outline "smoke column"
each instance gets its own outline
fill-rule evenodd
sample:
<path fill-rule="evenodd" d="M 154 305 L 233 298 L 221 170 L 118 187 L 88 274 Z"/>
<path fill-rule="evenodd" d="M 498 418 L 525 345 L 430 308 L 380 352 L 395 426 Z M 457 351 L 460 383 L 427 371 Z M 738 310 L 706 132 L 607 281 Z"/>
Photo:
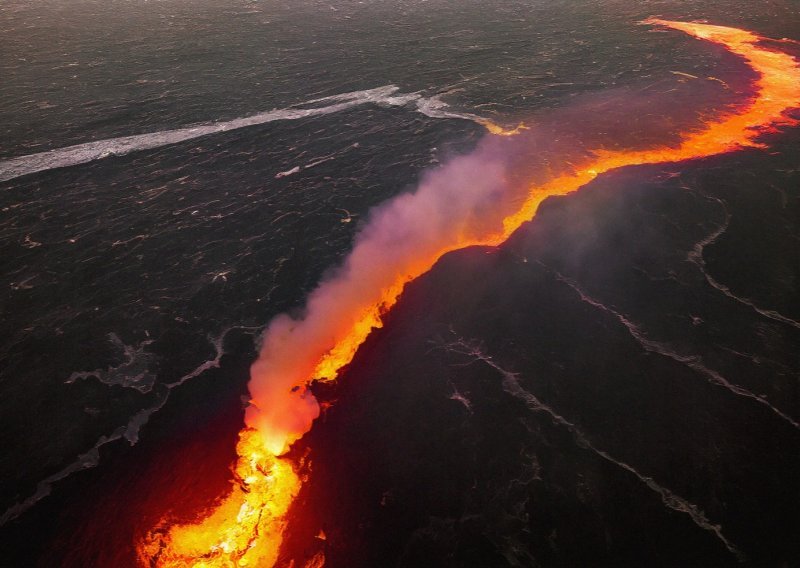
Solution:
<path fill-rule="evenodd" d="M 532 143 L 534 131 L 511 138 L 488 137 L 476 151 L 426 175 L 416 192 L 399 196 L 372 213 L 345 262 L 313 291 L 301 316 L 282 315 L 274 319 L 265 332 L 259 357 L 252 367 L 250 387 L 252 403 L 246 414 L 247 427 L 241 434 L 232 492 L 210 516 L 194 524 L 171 526 L 167 519 L 140 544 L 140 560 L 146 566 L 272 566 L 276 561 L 289 508 L 301 485 L 292 463 L 281 456 L 292 443 L 308 431 L 321 409 L 308 388 L 309 382 L 333 380 L 341 368 L 348 364 L 371 330 L 381 326 L 381 315 L 393 306 L 406 283 L 427 272 L 444 253 L 472 245 L 499 245 L 525 222 L 533 218 L 543 199 L 577 190 L 604 172 L 629 165 L 674 162 L 700 158 L 748 147 L 761 147 L 756 138 L 767 130 L 796 123 L 784 113 L 800 106 L 800 67 L 792 56 L 761 47 L 761 38 L 748 31 L 704 24 L 652 20 L 645 24 L 671 28 L 720 45 L 741 58 L 757 75 L 750 100 L 691 131 L 683 132 L 676 144 L 649 149 L 615 150 L 598 149 L 534 174 L 525 181 L 512 166 L 512 149 Z M 325 557 L 314 557 L 315 566 L 323 566 Z"/>

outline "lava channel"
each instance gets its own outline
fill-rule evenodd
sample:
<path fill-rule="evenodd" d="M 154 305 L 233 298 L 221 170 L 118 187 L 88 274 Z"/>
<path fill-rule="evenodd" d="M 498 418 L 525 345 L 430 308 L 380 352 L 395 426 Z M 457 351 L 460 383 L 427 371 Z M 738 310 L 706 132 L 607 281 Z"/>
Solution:
<path fill-rule="evenodd" d="M 682 133 L 678 144 L 643 150 L 594 150 L 588 158 L 542 182 L 522 184 L 509 182 L 502 164 L 471 164 L 469 156 L 460 158 L 432 173 L 414 193 L 398 196 L 372 214 L 342 266 L 310 295 L 303 316 L 297 320 L 283 314 L 272 321 L 266 332 L 258 360 L 252 365 L 250 387 L 252 402 L 246 413 L 246 427 L 240 434 L 231 492 L 191 524 L 175 524 L 166 517 L 137 544 L 139 564 L 150 567 L 271 567 L 277 562 L 290 507 L 302 484 L 298 465 L 285 455 L 290 445 L 310 429 L 321 408 L 308 388 L 312 381 L 333 381 L 373 329 L 381 327 L 381 316 L 395 304 L 405 284 L 428 271 L 445 253 L 473 245 L 497 246 L 523 224 L 533 218 L 544 198 L 574 192 L 604 172 L 631 165 L 678 162 L 761 146 L 759 136 L 782 126 L 797 124 L 786 112 L 800 106 L 800 67 L 793 56 L 764 47 L 761 37 L 746 30 L 703 24 L 650 19 L 645 24 L 682 31 L 696 38 L 723 46 L 741 59 L 754 71 L 753 96 L 740 106 L 705 122 L 699 128 Z M 421 223 L 414 220 L 431 211 L 443 211 L 447 214 Z M 325 557 L 317 555 L 306 566 L 322 567 Z"/>

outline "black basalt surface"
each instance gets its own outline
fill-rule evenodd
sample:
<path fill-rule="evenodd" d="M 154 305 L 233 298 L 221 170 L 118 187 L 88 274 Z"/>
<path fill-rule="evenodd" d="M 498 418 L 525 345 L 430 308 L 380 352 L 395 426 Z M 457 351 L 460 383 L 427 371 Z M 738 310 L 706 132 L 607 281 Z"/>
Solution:
<path fill-rule="evenodd" d="M 783 135 L 771 154 L 753 151 L 685 164 L 631 168 L 603 176 L 574 195 L 547 200 L 536 218 L 499 249 L 471 248 L 445 256 L 431 272 L 410 285 L 382 328 L 369 339 L 334 389 L 318 387 L 319 396 L 335 402 L 305 440 L 312 449 L 309 482 L 298 502 L 284 554 L 286 561 L 325 552 L 328 568 L 367 566 L 440 567 L 577 566 L 791 566 L 800 561 L 797 476 L 800 469 L 798 375 L 797 278 L 798 192 L 796 132 Z M 767 214 L 776 221 L 764 227 L 757 219 Z M 689 256 L 700 242 L 703 255 Z"/>
<path fill-rule="evenodd" d="M 374 208 L 414 189 L 433 171 L 488 144 L 508 161 L 510 186 L 524 187 L 581 161 L 594 149 L 647 148 L 675 143 L 706 120 L 737 109 L 753 95 L 754 72 L 722 46 L 639 23 L 650 16 L 739 27 L 769 37 L 764 46 L 799 56 L 800 7 L 795 0 L 544 0 L 369 0 L 104 2 L 3 0 L 0 11 L 0 207 L 0 567 L 125 568 L 139 566 L 135 545 L 163 519 L 193 519 L 228 491 L 258 337 L 277 314 L 299 314 L 310 293 L 345 259 Z M 578 194 L 546 201 L 537 219 L 498 250 L 471 249 L 449 255 L 409 289 L 336 384 L 313 387 L 328 409 L 296 451 L 309 475 L 286 536 L 282 568 L 325 551 L 328 567 L 660 566 L 798 566 L 798 448 L 800 327 L 798 198 L 800 129 L 769 136 L 769 146 L 694 163 L 635 168 L 603 176 Z M 531 130 L 491 143 L 473 114 L 511 128 L 523 120 Z M 46 169 L 16 178 L 18 159 Z M 198 128 L 208 135 L 183 139 L 175 133 Z M 122 155 L 135 135 L 141 150 Z M 91 161 L 63 162 L 63 151 Z"/>

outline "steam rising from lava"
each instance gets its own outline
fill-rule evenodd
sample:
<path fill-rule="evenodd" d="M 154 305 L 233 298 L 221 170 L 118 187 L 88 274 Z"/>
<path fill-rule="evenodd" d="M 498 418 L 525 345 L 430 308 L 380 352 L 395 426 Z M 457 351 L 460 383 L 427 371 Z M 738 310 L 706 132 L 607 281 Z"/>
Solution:
<path fill-rule="evenodd" d="M 307 431 L 319 412 L 318 404 L 304 386 L 310 379 L 327 380 L 335 378 L 337 371 L 352 358 L 355 351 L 374 327 L 380 327 L 380 314 L 394 303 L 405 283 L 429 269 L 444 252 L 467 245 L 499 240 L 503 217 L 502 196 L 510 191 L 504 180 L 504 164 L 483 152 L 479 156 L 461 157 L 427 176 L 415 193 L 400 196 L 373 213 L 343 265 L 310 295 L 303 317 L 297 320 L 285 315 L 277 317 L 267 329 L 259 359 L 252 367 L 250 388 L 253 404 L 247 411 L 247 424 L 261 432 L 269 449 L 276 454 L 282 454 L 290 443 Z M 274 404 L 295 387 L 300 388 L 281 405 Z"/>
<path fill-rule="evenodd" d="M 321 410 L 307 386 L 314 380 L 332 381 L 373 329 L 381 326 L 381 314 L 393 306 L 406 283 L 427 272 L 444 253 L 472 245 L 498 245 L 532 216 L 545 198 L 574 191 L 604 172 L 627 165 L 673 162 L 703 157 L 757 145 L 756 139 L 765 130 L 793 123 L 784 112 L 800 106 L 800 68 L 792 56 L 760 47 L 760 37 L 746 31 L 704 24 L 649 20 L 648 24 L 669 27 L 721 45 L 742 58 L 759 76 L 754 85 L 755 96 L 734 111 L 707 122 L 695 131 L 683 133 L 679 145 L 643 150 L 596 150 L 572 163 L 565 162 L 522 182 L 512 167 L 509 150 L 532 142 L 535 130 L 510 138 L 491 137 L 474 152 L 426 175 L 416 192 L 400 196 L 373 212 L 343 264 L 311 293 L 301 317 L 279 316 L 266 328 L 259 358 L 252 367 L 250 390 L 253 401 L 246 414 L 247 428 L 242 432 L 232 492 L 217 510 L 196 525 L 169 527 L 168 523 L 151 533 L 139 548 L 143 564 L 159 566 L 272 566 L 276 560 L 287 511 L 302 482 L 287 459 L 280 456 L 311 427 Z"/>

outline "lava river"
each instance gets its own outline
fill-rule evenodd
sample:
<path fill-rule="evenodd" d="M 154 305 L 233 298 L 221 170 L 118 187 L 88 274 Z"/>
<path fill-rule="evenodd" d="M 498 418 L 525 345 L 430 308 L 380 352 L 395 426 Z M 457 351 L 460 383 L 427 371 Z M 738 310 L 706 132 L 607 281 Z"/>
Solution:
<path fill-rule="evenodd" d="M 237 449 L 239 458 L 233 469 L 232 491 L 194 523 L 176 524 L 166 517 L 137 544 L 140 565 L 156 567 L 272 567 L 277 561 L 290 508 L 303 483 L 299 466 L 285 455 L 292 444 L 310 430 L 321 409 L 308 387 L 314 381 L 333 381 L 373 329 L 381 326 L 381 316 L 395 304 L 405 284 L 428 271 L 444 253 L 470 246 L 497 246 L 523 224 L 533 218 L 544 198 L 573 192 L 605 172 L 630 165 L 677 162 L 711 156 L 748 147 L 761 147 L 760 135 L 797 122 L 785 113 L 800 106 L 800 66 L 792 56 L 766 47 L 762 38 L 752 32 L 727 27 L 651 19 L 644 24 L 676 30 L 723 47 L 738 57 L 753 71 L 752 95 L 695 128 L 685 130 L 670 145 L 609 150 L 602 145 L 578 157 L 549 165 L 526 178 L 513 171 L 502 149 L 524 144 L 529 131 L 455 159 L 425 176 L 415 192 L 399 196 L 373 211 L 344 263 L 312 292 L 301 317 L 279 316 L 267 327 L 258 360 L 252 365 L 250 385 L 251 401 Z M 306 565 L 320 567 L 326 560 L 320 553 Z"/>

